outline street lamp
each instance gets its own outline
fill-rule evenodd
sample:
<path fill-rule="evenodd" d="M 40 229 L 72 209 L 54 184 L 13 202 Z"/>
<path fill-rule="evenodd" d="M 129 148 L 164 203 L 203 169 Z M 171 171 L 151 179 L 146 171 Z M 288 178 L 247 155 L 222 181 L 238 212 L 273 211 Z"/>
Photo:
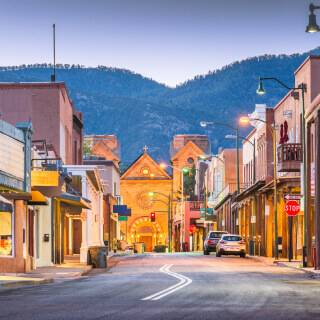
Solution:
<path fill-rule="evenodd" d="M 222 125 L 230 128 L 236 131 L 236 140 L 237 158 L 237 194 L 241 193 L 240 192 L 240 188 L 239 173 L 239 154 L 238 137 L 238 126 L 234 127 L 227 124 L 215 122 L 207 122 L 203 121 L 199 124 L 203 127 L 205 127 L 209 125 Z"/>
<path fill-rule="evenodd" d="M 256 180 L 256 167 L 255 158 L 256 160 L 255 151 L 255 137 L 253 143 L 248 139 L 244 137 L 238 136 L 238 138 L 245 140 L 250 143 L 253 148 L 253 184 L 255 184 Z M 256 200 L 254 195 L 253 198 L 253 216 L 256 216 Z M 237 137 L 233 135 L 226 135 L 225 138 L 228 139 L 237 139 Z M 252 229 L 253 235 L 253 240 L 255 243 L 255 223 L 253 223 L 253 231 Z M 262 86 L 262 83 L 261 84 Z M 262 88 L 263 90 L 263 87 Z"/>
<path fill-rule="evenodd" d="M 302 139 L 302 144 L 303 166 L 303 190 L 302 194 L 304 201 L 303 205 L 304 211 L 304 246 L 306 246 L 307 226 L 307 209 L 306 196 L 305 198 L 306 192 L 306 152 L 305 131 L 305 110 L 304 93 L 306 89 L 306 84 L 302 82 L 298 87 L 289 87 L 287 86 L 276 78 L 261 78 L 260 76 L 259 81 L 259 87 L 260 89 L 260 83 L 263 90 L 262 81 L 265 80 L 274 80 L 276 81 L 284 87 L 289 90 L 301 90 L 302 110 L 301 118 L 302 134 L 301 141 Z M 314 7 L 313 5 L 313 8 L 320 8 L 320 7 Z M 310 9 L 311 13 L 313 10 Z M 258 92 L 259 89 L 257 91 Z"/>
<path fill-rule="evenodd" d="M 257 118 L 242 117 L 239 121 L 240 123 L 245 125 L 250 123 L 252 121 L 258 121 L 262 122 L 267 125 L 271 132 L 273 137 L 273 142 L 274 164 L 273 162 L 274 168 L 274 201 L 275 221 L 275 259 L 279 259 L 278 248 L 278 227 L 277 206 L 277 179 L 276 158 L 276 140 L 275 123 L 275 119 L 273 122 L 273 126 L 272 126 L 264 120 Z"/>
<path fill-rule="evenodd" d="M 311 3 L 309 6 L 310 13 L 309 18 L 309 23 L 307 27 L 306 28 L 306 32 L 309 33 L 319 32 L 320 30 L 319 26 L 317 24 L 316 19 L 316 15 L 314 14 L 314 10 L 316 9 L 320 9 L 320 6 L 315 6 Z"/>
<path fill-rule="evenodd" d="M 170 167 L 181 172 L 181 212 L 181 226 L 180 243 L 181 251 L 182 249 L 182 240 L 184 240 L 184 217 L 183 213 L 184 197 L 184 173 L 186 173 L 192 168 L 186 168 L 180 169 L 170 165 L 163 163 L 162 162 L 159 166 L 163 168 Z"/>
<path fill-rule="evenodd" d="M 165 202 L 165 201 L 154 199 L 150 199 L 150 201 L 159 201 L 165 203 L 167 206 L 168 204 L 168 228 L 169 246 L 168 244 L 169 250 L 167 251 L 172 252 L 172 242 L 171 238 L 172 234 L 171 227 L 171 209 L 170 211 L 171 205 L 171 200 L 170 195 L 168 196 L 162 193 L 158 192 L 151 191 L 150 193 L 149 191 L 149 196 L 152 197 L 156 194 L 159 194 L 167 198 L 168 199 L 168 203 Z"/>

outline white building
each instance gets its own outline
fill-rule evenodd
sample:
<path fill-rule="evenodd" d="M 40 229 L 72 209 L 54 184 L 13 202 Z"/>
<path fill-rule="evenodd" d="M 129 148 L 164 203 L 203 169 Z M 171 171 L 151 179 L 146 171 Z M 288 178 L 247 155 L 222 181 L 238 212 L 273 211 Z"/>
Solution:
<path fill-rule="evenodd" d="M 76 246 L 74 242 L 78 239 L 81 239 L 80 250 L 80 262 L 87 263 L 87 258 L 88 248 L 91 246 L 104 246 L 103 237 L 103 194 L 105 189 L 96 166 L 90 165 L 70 165 L 68 166 L 64 166 L 68 172 L 72 174 L 72 181 L 70 185 L 76 193 L 80 194 L 82 198 L 89 201 L 91 205 L 91 210 L 87 209 L 82 209 L 81 217 L 69 215 L 70 236 L 68 237 L 67 241 L 69 241 L 69 248 L 73 248 L 73 253 Z M 81 228 L 73 228 L 73 227 L 81 218 Z M 72 190 L 68 190 L 68 192 L 72 192 Z"/>

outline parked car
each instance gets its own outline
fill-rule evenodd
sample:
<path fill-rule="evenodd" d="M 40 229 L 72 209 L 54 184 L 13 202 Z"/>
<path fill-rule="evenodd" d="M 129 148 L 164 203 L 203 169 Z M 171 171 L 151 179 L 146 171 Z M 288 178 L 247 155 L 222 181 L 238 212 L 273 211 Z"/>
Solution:
<path fill-rule="evenodd" d="M 239 235 L 229 234 L 227 235 L 223 235 L 219 241 L 216 248 L 216 255 L 217 257 L 221 257 L 221 255 L 241 255 L 239 256 L 245 258 L 246 254 L 246 245 L 241 236 Z"/>
<path fill-rule="evenodd" d="M 221 238 L 221 236 L 229 233 L 226 231 L 210 231 L 207 235 L 207 236 L 204 242 L 204 255 L 209 255 L 211 251 L 212 252 L 215 252 L 216 250 L 216 246 L 218 242 Z"/>

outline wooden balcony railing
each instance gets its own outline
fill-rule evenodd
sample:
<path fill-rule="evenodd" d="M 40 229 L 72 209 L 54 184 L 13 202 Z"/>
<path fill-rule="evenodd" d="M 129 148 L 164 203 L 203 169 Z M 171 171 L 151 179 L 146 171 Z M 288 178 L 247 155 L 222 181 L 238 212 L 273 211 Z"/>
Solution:
<path fill-rule="evenodd" d="M 302 144 L 296 143 L 284 143 L 279 146 L 277 150 L 277 161 L 278 159 L 277 168 L 278 172 L 299 172 L 300 170 L 300 165 L 302 162 Z"/>

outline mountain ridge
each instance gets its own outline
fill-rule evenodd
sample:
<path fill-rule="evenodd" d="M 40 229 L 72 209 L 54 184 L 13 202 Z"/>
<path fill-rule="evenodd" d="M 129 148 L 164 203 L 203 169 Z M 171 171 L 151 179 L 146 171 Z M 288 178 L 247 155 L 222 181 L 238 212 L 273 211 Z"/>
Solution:
<path fill-rule="evenodd" d="M 235 142 L 224 139 L 224 135 L 234 133 L 224 127 L 209 127 L 205 129 L 200 127 L 200 121 L 211 121 L 222 122 L 235 125 L 238 117 L 252 112 L 256 103 L 266 103 L 269 107 L 273 107 L 286 95 L 286 89 L 271 81 L 265 84 L 267 95 L 261 96 L 256 94 L 259 76 L 277 78 L 289 86 L 294 85 L 294 72 L 309 54 L 320 54 L 320 47 L 302 54 L 284 55 L 266 55 L 249 58 L 229 64 L 224 67 L 190 79 L 176 87 L 172 88 L 129 70 L 102 66 L 96 68 L 57 64 L 58 68 L 56 72 L 56 80 L 65 82 L 75 107 L 84 113 L 84 134 L 116 134 L 122 145 L 122 164 L 129 164 L 141 153 L 144 145 L 148 146 L 150 155 L 158 161 L 169 161 L 169 154 L 170 142 L 175 134 L 207 134 L 212 143 L 212 152 L 217 152 L 219 146 L 226 147 L 235 147 Z M 48 82 L 53 71 L 52 64 L 35 64 L 18 66 L 0 67 L 0 82 Z M 249 132 L 249 128 L 240 128 L 241 136 Z"/>

